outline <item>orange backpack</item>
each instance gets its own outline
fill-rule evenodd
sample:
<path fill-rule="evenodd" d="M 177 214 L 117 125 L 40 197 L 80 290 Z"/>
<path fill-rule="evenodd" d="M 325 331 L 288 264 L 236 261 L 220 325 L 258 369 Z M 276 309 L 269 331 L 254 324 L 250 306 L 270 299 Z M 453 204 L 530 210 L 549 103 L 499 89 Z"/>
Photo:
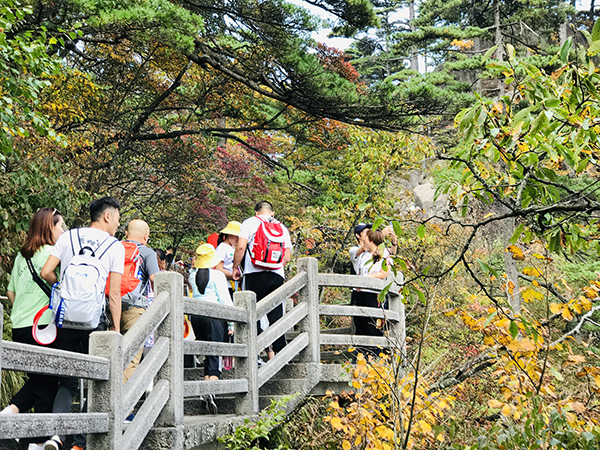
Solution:
<path fill-rule="evenodd" d="M 137 276 L 141 259 L 139 248 L 139 244 L 131 241 L 120 241 L 125 249 L 124 270 L 121 282 L 121 297 L 122 297 L 129 293 L 134 291 L 140 282 L 140 280 Z M 110 274 L 107 281 L 105 293 L 109 297 L 110 285 Z"/>

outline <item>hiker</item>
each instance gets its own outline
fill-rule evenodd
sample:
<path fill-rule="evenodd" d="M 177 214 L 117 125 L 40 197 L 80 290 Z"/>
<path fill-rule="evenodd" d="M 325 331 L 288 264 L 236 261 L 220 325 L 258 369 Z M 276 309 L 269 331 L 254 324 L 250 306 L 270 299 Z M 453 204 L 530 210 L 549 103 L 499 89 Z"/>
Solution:
<path fill-rule="evenodd" d="M 288 229 L 274 218 L 274 212 L 272 204 L 267 201 L 259 201 L 255 207 L 255 216 L 247 219 L 242 223 L 234 256 L 232 278 L 239 281 L 242 276 L 239 266 L 245 254 L 245 261 L 243 271 L 243 289 L 256 293 L 256 300 L 259 301 L 278 288 L 283 285 L 285 277 L 284 267 L 291 259 L 292 245 Z M 285 334 L 272 343 L 273 351 L 269 351 L 269 360 L 286 346 Z M 269 323 L 273 324 L 283 316 L 284 308 L 283 303 L 267 314 Z M 259 323 L 257 325 L 259 334 L 263 331 Z"/>
<path fill-rule="evenodd" d="M 155 274 L 160 271 L 155 251 L 147 246 L 150 232 L 148 224 L 142 220 L 136 219 L 129 222 L 126 232 L 125 240 L 121 242 L 125 249 L 125 263 L 123 279 L 121 287 L 122 305 L 120 324 L 122 334 L 126 333 L 137 321 L 148 306 L 148 293 L 153 291 Z M 124 370 L 123 383 L 125 384 L 139 365 L 143 350 L 141 348 Z M 127 282 L 126 277 L 133 278 L 137 282 L 135 288 L 128 292 L 122 284 Z"/>
<path fill-rule="evenodd" d="M 41 271 L 41 277 L 53 286 L 58 280 L 55 271 L 60 264 L 60 297 L 58 316 L 63 316 L 63 322 L 58 324 L 55 348 L 82 353 L 89 353 L 89 337 L 92 332 L 105 330 L 107 326 L 104 311 L 106 282 L 110 273 L 109 308 L 113 321 L 111 329 L 120 333 L 121 303 L 121 281 L 124 265 L 124 248 L 114 235 L 119 226 L 120 212 L 120 203 L 112 197 L 104 197 L 91 202 L 89 209 L 91 222 L 90 227 L 72 229 L 59 237 Z M 53 406 L 53 413 L 70 413 L 72 399 L 78 388 L 78 378 L 60 377 L 59 388 Z M 61 450 L 66 436 L 54 436 L 44 444 L 44 450 Z M 73 449 L 80 450 L 85 448 L 85 436 L 75 435 Z M 81 277 L 87 279 L 85 284 L 78 282 Z"/>
<path fill-rule="evenodd" d="M 196 259 L 194 263 L 194 270 L 190 274 L 190 282 L 193 292 L 193 297 L 204 301 L 234 306 L 228 290 L 229 285 L 224 274 L 214 268 L 220 261 L 220 256 L 211 244 L 201 244 L 196 251 Z M 190 319 L 196 339 L 214 342 L 223 342 L 226 334 L 233 335 L 233 325 L 221 320 L 192 315 Z M 204 380 L 219 380 L 221 375 L 221 358 L 216 356 L 206 356 L 204 363 Z M 213 395 L 209 394 L 202 398 L 208 410 L 212 415 L 217 413 Z"/>
<path fill-rule="evenodd" d="M 384 248 L 382 252 L 378 247 L 383 243 L 384 235 L 382 231 L 369 229 L 366 233 L 362 247 L 364 251 L 360 257 L 360 275 L 380 279 L 385 279 L 389 273 L 389 268 L 392 264 L 388 250 Z M 376 319 L 368 317 L 354 317 L 355 335 L 378 336 L 383 336 L 383 332 Z M 355 305 L 358 307 L 366 307 L 377 308 L 382 306 L 379 301 L 378 295 L 380 291 L 365 289 L 355 290 Z M 364 350 L 372 353 L 377 354 L 376 348 L 372 347 L 365 347 Z M 383 270 L 383 261 L 386 260 L 388 266 L 388 270 Z"/>
<path fill-rule="evenodd" d="M 230 286 L 229 291 L 231 296 L 233 296 L 233 292 L 237 290 L 237 282 L 232 278 L 233 272 L 233 259 L 235 250 L 242 223 L 235 221 L 230 221 L 224 229 L 220 231 L 218 238 L 218 245 L 216 249 L 222 261 L 214 268 L 224 273 L 229 282 Z"/>
<path fill-rule="evenodd" d="M 64 230 L 64 221 L 58 209 L 45 207 L 38 210 L 32 217 L 26 239 L 14 262 L 13 269 L 7 291 L 7 296 L 12 306 L 11 315 L 13 341 L 33 345 L 41 345 L 34 336 L 34 318 L 41 309 L 48 305 L 51 287 L 39 277 L 39 273 L 49 256 L 52 247 Z M 26 412 L 33 408 L 35 413 L 51 413 L 58 386 L 58 377 L 40 374 L 30 373 L 23 387 L 12 398 L 7 406 L 0 414 L 17 414 L 21 412 Z M 51 319 L 47 315 L 39 320 L 38 325 L 48 325 Z M 43 442 L 47 439 L 42 439 L 42 443 L 29 445 L 30 450 L 42 448 Z"/>

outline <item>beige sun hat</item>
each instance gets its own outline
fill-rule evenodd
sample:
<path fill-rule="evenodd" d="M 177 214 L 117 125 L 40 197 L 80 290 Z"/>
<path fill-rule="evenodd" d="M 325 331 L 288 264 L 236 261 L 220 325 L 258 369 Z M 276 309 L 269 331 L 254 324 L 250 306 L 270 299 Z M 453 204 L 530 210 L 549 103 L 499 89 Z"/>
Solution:
<path fill-rule="evenodd" d="M 196 253 L 196 260 L 194 264 L 194 268 L 212 268 L 216 266 L 222 259 L 211 244 L 202 244 L 197 248 Z"/>
<path fill-rule="evenodd" d="M 224 229 L 220 231 L 220 233 L 225 234 L 236 236 L 239 236 L 241 229 L 241 223 L 237 221 L 230 221 Z"/>

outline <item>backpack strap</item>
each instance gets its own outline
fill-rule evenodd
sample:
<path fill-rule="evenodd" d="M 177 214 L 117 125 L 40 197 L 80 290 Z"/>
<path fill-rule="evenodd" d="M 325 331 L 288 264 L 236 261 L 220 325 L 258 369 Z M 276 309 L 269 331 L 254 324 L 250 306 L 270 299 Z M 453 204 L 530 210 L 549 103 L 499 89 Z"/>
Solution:
<path fill-rule="evenodd" d="M 112 236 L 109 236 L 99 245 L 95 252 L 96 253 L 98 252 L 104 243 L 112 237 L 113 238 L 112 242 L 111 242 L 100 256 L 98 256 L 98 259 L 101 259 L 115 242 L 118 242 L 118 240 Z"/>
<path fill-rule="evenodd" d="M 25 258 L 27 265 L 32 277 L 35 282 L 50 299 L 51 293 L 51 289 L 41 278 L 37 273 L 30 258 Z"/>
<path fill-rule="evenodd" d="M 75 254 L 74 246 L 73 242 L 73 238 L 72 231 L 74 230 L 69 230 L 69 234 L 72 251 L 74 256 Z"/>

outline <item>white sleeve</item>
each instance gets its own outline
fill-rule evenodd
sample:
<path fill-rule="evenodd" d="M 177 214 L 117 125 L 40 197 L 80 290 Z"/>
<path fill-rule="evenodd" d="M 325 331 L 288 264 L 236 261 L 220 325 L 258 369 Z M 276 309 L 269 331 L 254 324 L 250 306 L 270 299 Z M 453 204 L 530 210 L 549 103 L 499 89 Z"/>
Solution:
<path fill-rule="evenodd" d="M 125 249 L 119 240 L 111 245 L 110 251 L 109 262 L 109 271 L 111 272 L 123 274 L 124 270 Z"/>
<path fill-rule="evenodd" d="M 248 219 L 247 219 L 242 223 L 239 236 L 240 238 L 244 238 L 249 240 L 256 232 L 257 227 L 254 226 L 255 218 L 256 217 L 252 217 Z"/>
<path fill-rule="evenodd" d="M 229 306 L 233 306 L 233 302 L 229 293 L 229 284 L 224 274 L 217 270 L 212 269 L 210 275 L 215 283 L 217 291 L 218 300 L 220 304 L 228 305 Z"/>
<path fill-rule="evenodd" d="M 70 248 L 70 237 L 71 229 L 60 236 L 55 244 L 50 251 L 50 255 L 56 257 L 62 261 L 66 258 L 64 254 L 66 248 Z"/>
<path fill-rule="evenodd" d="M 293 248 L 289 231 L 284 225 L 284 248 L 287 249 L 291 249 Z"/>
<path fill-rule="evenodd" d="M 225 261 L 227 250 L 223 242 L 217 246 L 216 251 L 220 258 L 220 261 Z"/>

